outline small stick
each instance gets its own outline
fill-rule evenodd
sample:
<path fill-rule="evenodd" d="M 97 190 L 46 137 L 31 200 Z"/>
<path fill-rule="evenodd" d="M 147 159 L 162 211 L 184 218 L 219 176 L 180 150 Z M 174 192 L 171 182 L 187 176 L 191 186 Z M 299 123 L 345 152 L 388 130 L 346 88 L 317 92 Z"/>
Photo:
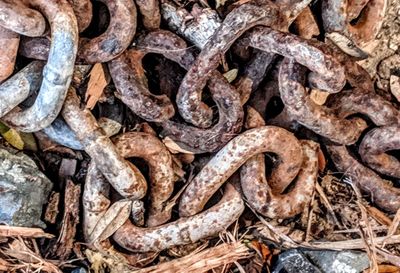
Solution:
<path fill-rule="evenodd" d="M 50 234 L 45 232 L 40 228 L 16 227 L 18 226 L 6 226 L 0 225 L 0 237 L 16 237 L 18 236 L 26 238 L 53 238 L 56 237 L 52 234 Z"/>
<path fill-rule="evenodd" d="M 149 272 L 156 273 L 179 273 L 190 272 L 194 273 L 207 272 L 212 269 L 247 258 L 251 256 L 247 247 L 243 244 L 239 242 L 233 243 L 225 243 L 215 247 L 209 248 L 200 252 L 188 255 L 184 257 L 139 270 L 131 272 L 134 273 L 145 273 Z"/>

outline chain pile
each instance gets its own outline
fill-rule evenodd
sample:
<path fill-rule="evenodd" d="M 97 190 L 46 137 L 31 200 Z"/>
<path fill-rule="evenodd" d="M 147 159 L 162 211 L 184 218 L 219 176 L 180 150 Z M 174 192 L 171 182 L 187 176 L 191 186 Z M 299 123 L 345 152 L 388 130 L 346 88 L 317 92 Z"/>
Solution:
<path fill-rule="evenodd" d="M 385 0 L 323 0 L 318 7 L 309 0 L 252 0 L 235 2 L 224 15 L 195 4 L 179 7 L 170 1 L 142 0 L 102 0 L 96 9 L 90 0 L 0 0 L 0 119 L 9 126 L 23 132 L 43 132 L 54 141 L 76 150 L 84 150 L 91 158 L 84 187 L 83 200 L 84 213 L 83 232 L 88 244 L 93 248 L 106 250 L 112 246 L 110 238 L 132 254 L 121 253 L 133 266 L 151 261 L 157 252 L 176 246 L 189 244 L 217 235 L 237 220 L 245 209 L 245 202 L 255 211 L 266 217 L 284 219 L 298 215 L 310 204 L 319 170 L 319 154 L 324 153 L 331 158 L 338 171 L 344 173 L 372 202 L 385 211 L 396 212 L 400 207 L 400 189 L 393 186 L 391 180 L 400 179 L 400 161 L 391 151 L 400 149 L 400 120 L 399 103 L 377 95 L 372 77 L 355 61 L 368 57 L 364 49 L 375 37 L 381 26 L 386 8 Z M 106 63 L 115 89 L 114 95 L 140 120 L 150 124 L 145 130 L 125 132 L 114 136 L 102 127 L 92 112 L 81 105 L 82 84 L 74 82 L 77 66 Z M 130 201 L 131 217 L 126 222 L 99 236 L 98 227 L 116 200 Z M 176 167 L 207 160 L 182 189 L 176 186 L 181 179 Z M 159 62 L 156 75 L 146 69 L 147 55 L 157 55 Z M 128 159 L 133 157 L 143 159 L 150 170 L 146 175 Z M 227 66 L 238 67 L 238 77 L 228 80 L 225 73 Z M 28 64 L 13 74 L 17 57 Z M 311 96 L 315 93 L 326 96 L 326 102 L 318 103 Z M 178 196 L 179 219 L 174 216 L 173 209 Z M 263 152 L 271 155 L 273 163 L 267 164 Z M 99 36 L 93 38 L 93 30 L 103 30 Z M 156 78 L 160 83 L 156 92 L 153 84 Z M 176 151 L 164 143 L 173 141 Z"/>

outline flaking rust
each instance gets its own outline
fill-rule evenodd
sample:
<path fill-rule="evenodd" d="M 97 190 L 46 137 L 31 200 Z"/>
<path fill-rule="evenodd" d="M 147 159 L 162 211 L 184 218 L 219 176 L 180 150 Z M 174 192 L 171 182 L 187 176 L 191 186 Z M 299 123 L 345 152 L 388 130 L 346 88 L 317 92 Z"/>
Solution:
<path fill-rule="evenodd" d="M 271 184 L 266 177 L 266 173 L 265 158 L 263 154 L 259 154 L 255 155 L 246 161 L 240 169 L 240 181 L 243 194 L 250 206 L 258 212 L 267 217 L 274 219 L 283 219 L 292 217 L 302 212 L 311 201 L 312 194 L 314 191 L 318 173 L 318 153 L 319 145 L 313 141 L 307 140 L 300 140 L 303 151 L 303 163 L 294 181 L 282 180 L 277 183 Z M 248 108 L 246 128 L 255 128 L 265 125 L 262 117 L 252 108 Z M 288 187 L 288 183 L 294 183 L 294 187 L 287 193 L 282 194 L 283 190 Z"/>
<path fill-rule="evenodd" d="M 48 60 L 43 72 L 43 78 L 39 93 L 34 104 L 30 107 L 24 110 L 17 108 L 14 109 L 2 118 L 10 126 L 21 131 L 30 132 L 38 131 L 48 126 L 52 123 L 59 113 L 67 93 L 70 82 L 72 77 L 78 45 L 78 30 L 76 18 L 70 5 L 64 0 L 55 3 L 42 0 L 34 0 L 29 2 L 31 7 L 36 8 L 42 12 L 50 22 L 52 34 L 52 41 Z"/>
<path fill-rule="evenodd" d="M 303 160 L 303 153 L 300 142 L 295 138 L 293 134 L 281 128 L 273 126 L 263 126 L 246 131 L 233 139 L 221 149 L 191 181 L 183 193 L 179 205 L 179 213 L 181 217 L 185 217 L 193 215 L 201 211 L 207 202 L 216 191 L 226 182 L 228 178 L 244 164 L 249 159 L 253 156 L 265 152 L 274 152 L 279 158 L 279 164 L 275 168 L 269 180 L 272 188 L 280 189 L 276 191 L 282 192 L 286 187 L 297 175 L 301 167 Z"/>

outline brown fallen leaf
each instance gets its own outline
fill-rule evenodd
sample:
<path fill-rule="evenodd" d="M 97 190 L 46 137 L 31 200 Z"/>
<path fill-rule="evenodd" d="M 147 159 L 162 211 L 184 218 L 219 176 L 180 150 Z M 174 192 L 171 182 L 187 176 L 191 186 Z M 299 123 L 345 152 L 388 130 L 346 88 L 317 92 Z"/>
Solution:
<path fill-rule="evenodd" d="M 168 137 L 166 137 L 162 140 L 164 144 L 172 154 L 182 153 L 185 154 L 193 154 L 193 153 L 182 148 L 174 141 L 170 138 Z"/>
<path fill-rule="evenodd" d="M 90 73 L 90 78 L 88 83 L 88 87 L 85 96 L 86 108 L 91 109 L 93 109 L 100 97 L 102 96 L 104 89 L 108 84 L 110 80 L 108 76 L 106 76 L 106 74 L 102 64 L 100 63 L 96 63 L 93 67 Z"/>
<path fill-rule="evenodd" d="M 326 160 L 324 155 L 321 149 L 318 149 L 318 167 L 320 172 L 323 172 L 325 170 L 326 164 Z"/>
<path fill-rule="evenodd" d="M 124 224 L 129 217 L 131 213 L 132 205 L 132 200 L 120 200 L 111 205 L 105 214 L 99 220 L 93 230 L 89 236 L 91 243 L 97 243 L 102 241 L 106 239 L 112 235 L 116 230 Z"/>

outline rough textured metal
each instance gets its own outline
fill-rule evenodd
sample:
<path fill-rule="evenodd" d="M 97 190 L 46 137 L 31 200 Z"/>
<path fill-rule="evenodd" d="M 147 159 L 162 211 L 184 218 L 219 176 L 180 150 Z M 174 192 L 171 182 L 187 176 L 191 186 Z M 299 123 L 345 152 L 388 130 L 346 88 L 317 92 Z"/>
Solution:
<path fill-rule="evenodd" d="M 99 221 L 104 215 L 110 207 L 111 203 L 109 199 L 110 189 L 108 182 L 95 166 L 95 164 L 90 164 L 88 170 L 85 182 L 83 194 L 83 232 L 86 242 L 91 243 L 93 239 L 89 237 Z M 91 246 L 107 254 L 109 249 L 111 249 L 110 255 L 116 255 L 124 260 L 131 265 L 141 267 L 146 265 L 158 256 L 154 253 L 137 253 L 129 254 L 120 252 L 114 249 L 110 241 L 107 239 L 98 244 Z"/>
<path fill-rule="evenodd" d="M 334 163 L 339 171 L 342 172 L 351 179 L 352 183 L 364 193 L 370 195 L 371 201 L 381 208 L 390 212 L 395 213 L 400 207 L 400 189 L 393 187 L 391 182 L 383 179 L 373 171 L 367 167 L 363 165 L 350 155 L 345 146 L 326 145 L 328 150 Z"/>
<path fill-rule="evenodd" d="M 106 32 L 95 38 L 82 42 L 79 51 L 79 57 L 90 63 L 98 63 L 107 62 L 113 59 L 122 53 L 130 44 L 136 32 L 137 16 L 136 7 L 132 0 L 101 0 L 108 8 L 110 15 L 110 22 Z"/>
<path fill-rule="evenodd" d="M 84 31 L 90 24 L 92 20 L 93 13 L 93 9 L 92 4 L 90 0 L 69 0 L 67 1 L 71 4 L 75 14 L 77 18 L 78 28 L 80 32 Z"/>
<path fill-rule="evenodd" d="M 275 23 L 278 19 L 278 9 L 272 2 L 261 6 L 257 5 L 256 1 L 251 1 L 236 8 L 228 14 L 221 25 L 204 47 L 194 63 L 188 71 L 181 84 L 177 94 L 177 106 L 182 117 L 188 122 L 200 128 L 206 128 L 212 125 L 212 110 L 205 104 L 201 100 L 202 90 L 219 64 L 220 56 L 226 52 L 237 38 L 243 34 L 247 30 L 257 25 L 270 25 Z"/>
<path fill-rule="evenodd" d="M 129 221 L 116 231 L 113 238 L 117 243 L 126 249 L 136 252 L 160 251 L 175 246 L 193 243 L 206 238 L 218 235 L 218 233 L 223 231 L 239 218 L 244 209 L 244 203 L 240 195 L 232 185 L 227 184 L 223 197 L 217 204 L 201 213 L 197 215 L 181 219 L 158 227 L 148 228 L 142 228 L 132 225 Z"/>
<path fill-rule="evenodd" d="M 322 18 L 325 31 L 329 33 L 336 32 L 343 34 L 358 45 L 362 47 L 366 45 L 373 40 L 381 28 L 386 10 L 387 4 L 387 0 L 370 0 L 367 2 L 364 0 L 353 1 L 341 0 L 324 0 L 322 3 Z M 358 19 L 355 23 L 352 21 Z"/>
<path fill-rule="evenodd" d="M 329 108 L 315 104 L 310 98 L 304 86 L 306 72 L 304 68 L 293 60 L 285 59 L 280 66 L 279 77 L 279 87 L 282 99 L 289 113 L 296 121 L 315 132 L 335 142 L 342 144 L 351 144 L 357 141 L 362 132 L 367 126 L 365 122 L 359 118 L 355 118 L 351 120 L 347 120 L 344 118 L 340 118 L 333 113 Z"/>
<path fill-rule="evenodd" d="M 302 140 L 301 144 L 304 156 L 301 168 L 294 181 L 287 181 L 281 180 L 278 185 L 270 185 L 266 177 L 265 158 L 263 154 L 258 154 L 252 157 L 244 163 L 240 170 L 240 181 L 243 193 L 249 204 L 252 208 L 266 217 L 283 219 L 292 217 L 302 212 L 306 206 L 310 203 L 318 173 L 318 153 L 319 145 L 312 141 Z M 255 110 L 247 111 L 247 117 L 246 128 L 255 128 L 263 126 L 264 122 L 261 117 Z M 287 193 L 281 194 L 287 187 L 290 183 L 294 183 L 294 187 Z"/>
<path fill-rule="evenodd" d="M 19 34 L 27 36 L 36 37 L 41 35 L 45 32 L 46 26 L 46 21 L 41 13 L 24 5 L 21 0 L 0 0 L 0 26 L 1 26 Z"/>
<path fill-rule="evenodd" d="M 57 118 L 51 125 L 43 129 L 42 132 L 46 134 L 51 140 L 57 143 L 75 150 L 84 150 L 84 147 L 78 139 L 75 133 L 69 127 L 65 122 L 65 121 L 60 118 Z"/>
<path fill-rule="evenodd" d="M 290 58 L 292 58 L 312 71 L 308 78 L 309 84 L 313 87 L 333 93 L 341 91 L 346 81 L 345 70 L 336 56 L 326 49 L 326 44 L 312 40 L 307 40 L 292 34 L 282 32 L 265 27 L 255 27 L 242 38 L 241 43 L 264 51 L 278 54 Z"/>
<path fill-rule="evenodd" d="M 356 88 L 351 90 L 346 90 L 328 99 L 328 104 L 337 115 L 339 117 L 343 118 L 358 113 L 366 115 L 375 125 L 380 126 L 400 123 L 400 112 L 393 104 L 377 94 L 376 94 L 374 90 L 370 91 L 362 88 Z"/>
<path fill-rule="evenodd" d="M 40 37 L 34 38 L 22 36 L 21 38 L 20 45 L 18 52 L 21 55 L 27 58 L 46 61 L 48 58 L 50 49 L 50 45 L 51 43 L 49 39 L 45 37 Z"/>
<path fill-rule="evenodd" d="M 120 56 L 109 63 L 108 66 L 115 85 L 117 89 L 116 95 L 137 115 L 148 121 L 155 122 L 162 122 L 171 118 L 175 113 L 174 107 L 169 99 L 166 95 L 153 95 L 149 90 L 147 84 L 147 79 L 142 64 L 142 60 L 146 54 L 151 53 L 161 54 L 167 58 L 177 62 L 182 66 L 184 66 L 193 59 L 193 56 L 186 53 L 186 44 L 182 39 L 168 31 L 162 30 L 151 32 L 138 42 L 136 48 L 126 51 Z M 182 59 L 186 57 L 192 58 L 188 60 Z"/>
<path fill-rule="evenodd" d="M 117 136 L 112 139 L 119 153 L 125 158 L 132 157 L 136 157 L 143 158 L 149 166 L 150 189 L 149 194 L 150 204 L 148 208 L 148 217 L 146 222 L 148 227 L 158 226 L 168 221 L 171 217 L 172 206 L 166 207 L 167 202 L 171 196 L 174 188 L 175 176 L 171 154 L 161 141 L 155 136 L 151 134 L 139 132 L 129 132 Z"/>
<path fill-rule="evenodd" d="M 15 226 L 34 227 L 34 226 L 45 227 L 45 224 L 40 220 L 42 213 L 42 207 L 47 201 L 48 196 L 52 187 L 52 183 L 44 174 L 40 172 L 34 161 L 30 159 L 27 155 L 20 153 L 15 154 L 1 148 L 0 149 L 0 222 L 9 225 Z"/>
<path fill-rule="evenodd" d="M 62 115 L 66 122 L 75 134 L 100 171 L 120 194 L 125 197 L 130 197 L 136 199 L 140 199 L 146 194 L 147 186 L 145 179 L 138 169 L 132 164 L 126 161 L 119 153 L 116 148 L 97 123 L 94 117 L 88 109 L 80 109 L 80 102 L 72 86 L 70 89 L 62 111 Z"/>
<path fill-rule="evenodd" d="M 199 48 L 202 49 L 221 24 L 221 20 L 217 12 L 213 9 L 207 8 L 196 7 L 196 12 L 189 13 L 185 8 L 178 7 L 172 2 L 163 0 L 161 6 L 161 13 L 169 28 Z"/>
<path fill-rule="evenodd" d="M 14 32 L 4 28 L 0 26 L 0 46 L 1 50 L 0 59 L 0 83 L 7 79 L 13 72 L 17 54 L 18 50 L 19 42 L 20 39 L 18 34 Z"/>
<path fill-rule="evenodd" d="M 150 53 L 162 54 L 165 57 L 177 63 L 183 68 L 188 69 L 193 63 L 195 58 L 192 50 L 188 49 L 184 40 L 169 31 L 161 30 L 151 32 L 142 39 L 139 40 L 133 56 L 129 59 L 132 64 L 131 74 L 127 74 L 118 68 L 119 74 L 114 71 L 114 61 L 111 62 L 110 67 L 111 74 L 116 77 L 114 80 L 120 88 L 121 98 L 135 113 L 142 117 L 157 116 L 161 115 L 165 121 L 171 116 L 172 106 L 170 103 L 164 109 L 152 103 L 152 107 L 140 102 L 151 100 L 149 98 L 156 97 L 151 95 L 147 88 L 147 80 L 144 75 L 144 71 L 141 65 L 141 60 L 145 54 Z M 202 153 L 216 151 L 231 139 L 239 132 L 243 119 L 243 111 L 241 106 L 239 97 L 236 91 L 219 72 L 213 71 L 208 86 L 212 96 L 217 105 L 219 113 L 219 118 L 217 123 L 210 128 L 205 129 L 193 127 L 186 124 L 173 121 L 166 121 L 161 124 L 163 128 L 162 136 L 167 136 L 174 140 L 178 145 L 185 149 L 194 153 Z M 120 84 L 118 79 L 125 77 L 134 85 Z M 169 101 L 165 95 L 163 101 Z"/>
<path fill-rule="evenodd" d="M 44 66 L 44 63 L 39 61 L 34 61 L 4 82 L 0 86 L 0 118 L 7 114 L 19 104 L 25 100 L 30 94 L 35 92 L 40 88 L 42 70 Z"/>
<path fill-rule="evenodd" d="M 181 197 L 179 205 L 179 213 L 181 217 L 193 215 L 201 211 L 210 198 L 233 173 L 237 170 L 249 159 L 253 156 L 265 152 L 272 152 L 279 156 L 279 164 L 275 167 L 269 180 L 272 188 L 276 189 L 279 184 L 274 181 L 292 181 L 298 173 L 302 165 L 303 159 L 303 152 L 300 144 L 293 134 L 281 128 L 272 126 L 265 126 L 253 129 L 245 132 L 236 137 L 223 147 L 190 182 Z"/>
<path fill-rule="evenodd" d="M 387 151 L 400 149 L 400 129 L 399 124 L 391 126 L 387 126 L 376 128 L 368 132 L 364 137 L 360 145 L 359 149 L 359 153 L 362 159 L 368 166 L 377 171 L 383 174 L 394 177 L 400 178 L 400 163 L 397 158 L 386 153 Z"/>
<path fill-rule="evenodd" d="M 33 132 L 41 130 L 51 124 L 60 112 L 64 100 L 72 77 L 77 50 L 78 42 L 78 32 L 76 19 L 71 7 L 65 0 L 61 0 L 56 2 L 49 2 L 45 0 L 32 0 L 28 3 L 33 7 L 43 12 L 49 21 L 51 26 L 52 36 L 52 42 L 48 60 L 43 72 L 43 78 L 39 93 L 33 105 L 26 109 L 22 110 L 16 108 L 2 118 L 9 126 L 21 131 L 28 132 Z"/>
<path fill-rule="evenodd" d="M 139 11 L 141 15 L 142 22 L 144 26 L 147 30 L 155 30 L 159 28 L 160 26 L 161 21 L 160 6 L 159 0 L 136 0 L 135 2 L 138 7 Z"/>

